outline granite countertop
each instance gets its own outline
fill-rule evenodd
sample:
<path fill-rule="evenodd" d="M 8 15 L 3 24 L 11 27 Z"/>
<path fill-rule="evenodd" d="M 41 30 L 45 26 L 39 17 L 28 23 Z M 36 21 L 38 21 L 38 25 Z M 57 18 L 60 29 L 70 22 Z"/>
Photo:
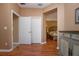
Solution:
<path fill-rule="evenodd" d="M 77 34 L 79 34 L 79 31 L 60 31 L 58 32 L 66 33 Z"/>

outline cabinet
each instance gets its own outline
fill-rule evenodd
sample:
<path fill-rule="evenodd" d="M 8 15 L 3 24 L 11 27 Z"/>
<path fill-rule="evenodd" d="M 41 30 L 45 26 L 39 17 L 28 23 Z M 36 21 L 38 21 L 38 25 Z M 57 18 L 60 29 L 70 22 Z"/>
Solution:
<path fill-rule="evenodd" d="M 60 41 L 60 54 L 63 55 L 64 55 L 64 40 L 62 38 Z"/>
<path fill-rule="evenodd" d="M 60 32 L 59 36 L 59 40 L 60 50 L 60 55 L 67 56 L 79 56 L 79 33 L 77 32 Z"/>
<path fill-rule="evenodd" d="M 62 33 L 64 34 L 60 34 L 60 42 L 59 40 L 60 44 L 60 54 L 64 56 L 68 56 L 69 43 L 68 39 L 70 39 L 67 37 L 71 36 L 66 34 Z"/>
<path fill-rule="evenodd" d="M 79 56 L 79 35 L 78 34 L 76 35 L 77 34 L 72 34 L 72 55 L 75 56 Z"/>
<path fill-rule="evenodd" d="M 74 44 L 73 46 L 72 55 L 75 56 L 79 56 L 79 45 Z"/>
<path fill-rule="evenodd" d="M 68 50 L 69 46 L 68 45 L 68 41 L 64 40 L 63 49 L 64 50 L 63 55 L 68 56 Z"/>

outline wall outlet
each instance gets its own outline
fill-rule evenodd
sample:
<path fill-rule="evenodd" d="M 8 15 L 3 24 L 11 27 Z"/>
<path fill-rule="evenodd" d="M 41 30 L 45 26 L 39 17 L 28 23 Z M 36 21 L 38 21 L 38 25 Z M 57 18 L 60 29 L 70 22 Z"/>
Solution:
<path fill-rule="evenodd" d="M 5 44 L 6 47 L 8 45 L 6 41 Z"/>

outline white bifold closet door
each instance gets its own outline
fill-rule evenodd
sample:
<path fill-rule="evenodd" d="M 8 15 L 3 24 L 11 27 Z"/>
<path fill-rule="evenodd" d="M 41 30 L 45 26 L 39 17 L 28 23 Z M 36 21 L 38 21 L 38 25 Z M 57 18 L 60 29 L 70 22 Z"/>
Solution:
<path fill-rule="evenodd" d="M 19 39 L 21 40 L 19 40 L 21 44 L 31 44 L 31 17 L 20 17 L 19 22 Z"/>
<path fill-rule="evenodd" d="M 41 38 L 42 34 L 41 36 L 42 30 L 42 20 L 40 16 L 34 16 L 36 17 L 32 17 L 32 43 L 41 43 Z"/>
<path fill-rule="evenodd" d="M 19 30 L 20 34 L 19 32 L 20 36 L 20 43 L 22 44 L 26 44 L 37 43 L 41 43 L 41 39 L 42 27 L 42 20 L 40 16 L 35 16 L 31 17 L 20 17 L 19 25 L 19 29 L 20 31 Z"/>

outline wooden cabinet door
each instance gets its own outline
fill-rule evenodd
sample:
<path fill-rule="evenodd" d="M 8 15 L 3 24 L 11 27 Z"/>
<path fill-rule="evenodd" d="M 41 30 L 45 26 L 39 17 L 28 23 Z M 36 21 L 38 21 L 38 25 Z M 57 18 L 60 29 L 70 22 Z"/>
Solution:
<path fill-rule="evenodd" d="M 73 47 L 73 48 L 72 52 L 73 56 L 79 56 L 79 45 L 74 44 Z"/>
<path fill-rule="evenodd" d="M 64 42 L 63 46 L 63 50 L 65 50 L 63 52 L 64 56 L 68 56 L 68 53 L 69 45 L 68 41 L 64 40 L 63 44 Z M 65 39 L 67 39 L 66 37 Z"/>

